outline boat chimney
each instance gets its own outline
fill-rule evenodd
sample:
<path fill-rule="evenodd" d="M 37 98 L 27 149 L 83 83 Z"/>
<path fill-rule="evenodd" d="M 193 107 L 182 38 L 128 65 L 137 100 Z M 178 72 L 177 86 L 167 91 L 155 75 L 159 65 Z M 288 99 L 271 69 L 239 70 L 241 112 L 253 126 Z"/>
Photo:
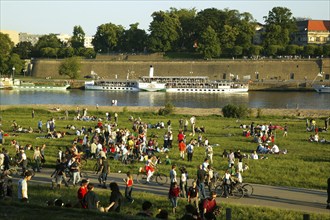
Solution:
<path fill-rule="evenodd" d="M 151 78 L 153 78 L 154 69 L 152 65 L 150 65 L 149 76 Z"/>

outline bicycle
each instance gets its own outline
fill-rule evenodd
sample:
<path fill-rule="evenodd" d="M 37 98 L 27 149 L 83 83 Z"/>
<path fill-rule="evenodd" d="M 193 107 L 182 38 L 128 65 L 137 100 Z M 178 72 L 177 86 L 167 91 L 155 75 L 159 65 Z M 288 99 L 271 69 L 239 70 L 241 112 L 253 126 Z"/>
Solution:
<path fill-rule="evenodd" d="M 244 193 L 244 196 L 249 197 L 251 197 L 253 193 L 254 189 L 252 185 L 247 183 L 246 183 L 241 186 L 243 187 L 241 187 Z"/>
<path fill-rule="evenodd" d="M 152 176 L 150 178 L 150 182 L 154 180 L 154 178 L 159 185 L 163 185 L 167 183 L 168 177 L 164 174 L 160 173 L 156 168 L 156 170 Z M 147 172 L 142 170 L 142 168 L 140 168 L 139 173 L 137 175 L 137 182 L 141 184 L 147 184 Z"/>
<path fill-rule="evenodd" d="M 241 184 L 236 184 L 235 186 L 232 182 L 228 187 L 229 187 L 229 196 L 231 196 L 236 199 L 239 199 L 243 197 L 244 195 L 244 191 Z M 216 186 L 215 190 L 217 194 L 217 197 L 223 197 L 225 192 L 225 186 L 223 183 L 217 186 Z"/>

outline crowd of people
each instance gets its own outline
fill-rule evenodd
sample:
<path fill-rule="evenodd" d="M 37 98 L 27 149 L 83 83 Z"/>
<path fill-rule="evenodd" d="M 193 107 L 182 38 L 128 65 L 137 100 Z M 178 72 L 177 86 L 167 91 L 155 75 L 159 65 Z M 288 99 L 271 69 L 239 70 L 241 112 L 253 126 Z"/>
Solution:
<path fill-rule="evenodd" d="M 82 115 L 77 108 L 75 120 L 86 120 L 91 117 L 96 126 L 84 127 L 79 128 L 73 125 L 69 125 L 65 128 L 73 132 L 56 132 L 55 118 L 48 120 L 46 124 L 46 137 L 60 138 L 66 135 L 74 136 L 72 144 L 64 149 L 59 148 L 58 157 L 52 177 L 52 189 L 60 189 L 63 183 L 68 187 L 67 177 L 68 173 L 72 178 L 72 186 L 80 185 L 77 194 L 78 202 L 81 208 L 97 210 L 104 212 L 119 212 L 125 198 L 128 203 L 134 203 L 133 194 L 134 181 L 132 175 L 129 171 L 124 179 L 125 185 L 124 197 L 119 189 L 118 183 L 114 182 L 107 184 L 108 177 L 110 170 L 109 157 L 118 160 L 125 164 L 132 159 L 138 161 L 144 162 L 143 170 L 147 175 L 147 184 L 150 183 L 150 179 L 153 175 L 158 164 L 163 163 L 157 154 L 162 153 L 166 155 L 165 163 L 172 167 L 169 172 L 170 184 L 168 196 L 172 209 L 172 213 L 176 214 L 179 203 L 179 198 L 183 198 L 189 203 L 185 206 L 186 212 L 182 219 L 200 218 L 207 219 L 215 219 L 222 209 L 216 203 L 216 193 L 213 186 L 219 178 L 224 186 L 224 197 L 228 199 L 232 185 L 243 181 L 242 173 L 247 171 L 249 167 L 247 163 L 242 162 L 247 159 L 267 159 L 266 154 L 287 154 L 285 149 L 281 151 L 275 142 L 274 130 L 279 129 L 283 131 L 283 139 L 288 137 L 288 125 L 278 126 L 262 124 L 256 126 L 253 121 L 250 126 L 241 125 L 244 137 L 251 137 L 259 146 L 249 154 L 241 153 L 240 149 L 224 151 L 222 156 L 228 160 L 228 167 L 221 176 L 213 169 L 214 159 L 214 145 L 210 144 L 206 134 L 206 127 L 197 125 L 197 120 L 196 116 L 186 119 L 179 119 L 179 130 L 176 136 L 170 119 L 166 124 L 161 121 L 154 125 L 145 122 L 139 118 L 132 117 L 128 119 L 132 124 L 131 128 L 121 128 L 118 124 L 118 113 L 111 115 L 108 111 L 104 119 L 87 116 L 87 109 L 83 109 Z M 19 183 L 18 198 L 25 203 L 28 199 L 27 192 L 27 183 L 33 176 L 27 168 L 28 160 L 25 150 L 33 150 L 34 172 L 41 172 L 42 163 L 45 163 L 45 144 L 40 147 L 27 145 L 23 148 L 14 138 L 10 143 L 15 149 L 17 157 L 17 162 L 22 168 L 22 178 Z M 96 159 L 98 166 L 97 170 L 99 186 L 105 189 L 109 186 L 111 193 L 108 205 L 101 206 L 100 201 L 94 190 L 94 184 L 88 180 L 81 178 L 82 156 L 86 159 Z M 203 160 L 196 170 L 196 178 L 190 187 L 188 184 L 188 170 L 184 167 L 179 167 L 180 175 L 177 175 L 177 165 L 172 163 L 167 153 L 174 150 L 177 145 L 180 160 L 193 161 L 196 148 L 203 147 L 205 154 Z M 9 168 L 9 158 L 7 150 L 3 149 L 0 155 L 0 164 L 6 172 Z M 12 195 L 12 184 L 9 180 L 8 175 L 4 172 L 2 179 L 7 189 L 5 195 Z M 149 201 L 142 204 L 142 211 L 137 215 L 153 216 L 149 211 L 152 205 Z M 153 129 L 164 129 L 163 143 L 158 143 L 158 136 L 149 133 Z M 165 218 L 169 213 L 165 210 L 161 210 L 155 217 Z M 40 133 L 44 133 L 43 124 L 39 119 L 37 126 Z M 14 120 L 11 128 L 16 132 L 19 127 Z M 209 194 L 206 193 L 207 186 Z"/>

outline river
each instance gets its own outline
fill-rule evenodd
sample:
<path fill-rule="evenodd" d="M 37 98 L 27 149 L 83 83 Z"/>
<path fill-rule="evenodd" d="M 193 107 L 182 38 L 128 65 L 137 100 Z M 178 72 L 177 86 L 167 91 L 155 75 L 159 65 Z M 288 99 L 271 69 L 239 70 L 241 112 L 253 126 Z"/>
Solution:
<path fill-rule="evenodd" d="M 242 104 L 252 108 L 272 108 L 279 109 L 284 108 L 293 109 L 297 108 L 304 109 L 330 109 L 330 94 L 319 94 L 315 92 L 296 92 L 252 91 L 247 93 L 235 94 L 205 94 L 150 92 L 127 92 L 105 91 L 68 90 L 63 92 L 45 91 L 29 91 L 7 90 L 0 90 L 0 105 L 7 105 L 32 104 L 47 104 L 86 105 L 110 106 L 112 100 L 117 100 L 117 106 L 164 106 L 166 102 L 171 102 L 174 106 L 179 107 L 202 108 L 220 108 L 230 103 L 235 104 Z"/>

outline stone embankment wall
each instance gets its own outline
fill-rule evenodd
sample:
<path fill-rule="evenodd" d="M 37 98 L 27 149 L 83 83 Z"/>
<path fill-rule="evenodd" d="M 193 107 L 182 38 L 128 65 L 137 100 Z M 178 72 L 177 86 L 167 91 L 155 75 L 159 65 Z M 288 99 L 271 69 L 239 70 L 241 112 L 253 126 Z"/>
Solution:
<path fill-rule="evenodd" d="M 273 87 L 294 87 L 296 88 L 309 86 L 316 76 L 321 70 L 325 75 L 330 73 L 330 59 L 298 60 L 285 59 L 281 60 L 228 60 L 206 61 L 168 61 L 157 59 L 152 59 L 144 61 L 135 61 L 131 59 L 121 57 L 121 58 L 86 60 L 82 60 L 81 73 L 81 77 L 88 75 L 93 71 L 103 78 L 108 79 L 136 79 L 142 76 L 148 76 L 150 64 L 154 67 L 154 76 L 207 76 L 212 80 L 229 80 L 233 78 L 237 78 L 244 81 L 252 81 L 257 85 L 263 87 L 269 87 L 268 84 L 276 85 Z M 58 68 L 63 60 L 35 60 L 33 63 L 32 76 L 39 78 L 44 78 L 48 77 L 55 78 L 59 78 Z M 317 81 L 321 80 L 318 77 Z"/>

